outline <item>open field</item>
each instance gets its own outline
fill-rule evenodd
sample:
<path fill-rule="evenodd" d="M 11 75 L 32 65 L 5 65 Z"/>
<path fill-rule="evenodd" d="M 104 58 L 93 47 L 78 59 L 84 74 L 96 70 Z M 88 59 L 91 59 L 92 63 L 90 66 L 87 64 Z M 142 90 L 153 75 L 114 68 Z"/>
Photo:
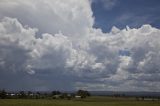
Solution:
<path fill-rule="evenodd" d="M 44 99 L 0 99 L 0 106 L 160 106 L 160 101 L 136 101 L 135 98 L 121 98 L 105 97 L 89 97 L 89 98 L 78 100 L 60 100 Z"/>

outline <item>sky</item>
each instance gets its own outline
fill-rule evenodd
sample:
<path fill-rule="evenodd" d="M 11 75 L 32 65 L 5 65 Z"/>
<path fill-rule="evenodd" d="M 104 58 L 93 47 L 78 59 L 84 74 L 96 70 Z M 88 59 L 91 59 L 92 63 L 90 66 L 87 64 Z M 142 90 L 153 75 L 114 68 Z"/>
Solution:
<path fill-rule="evenodd" d="M 95 17 L 95 25 L 93 25 L 97 28 L 101 28 L 103 31 L 104 32 L 108 32 L 111 30 L 112 26 L 115 26 L 121 29 L 123 29 L 127 26 L 126 25 L 132 28 L 136 28 L 140 27 L 144 24 L 149 24 L 153 26 L 153 27 L 160 28 L 160 26 L 158 22 L 160 21 L 160 5 L 160 1 L 158 0 L 119 0 L 94 0 L 94 1 L 91 6 L 94 14 L 93 16 Z"/>
<path fill-rule="evenodd" d="M 160 17 L 160 0 L 55 0 L 10 0 L 0 0 L 0 89 L 13 90 L 53 91 L 54 90 L 71 91 L 80 89 L 96 91 L 153 91 L 160 92 L 160 23 L 159 25 Z"/>

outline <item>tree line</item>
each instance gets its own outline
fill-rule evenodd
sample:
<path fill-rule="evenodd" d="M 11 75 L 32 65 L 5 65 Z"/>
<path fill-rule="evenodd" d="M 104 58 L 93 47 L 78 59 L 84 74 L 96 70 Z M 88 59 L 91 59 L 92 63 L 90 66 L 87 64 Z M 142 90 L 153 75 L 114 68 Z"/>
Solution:
<path fill-rule="evenodd" d="M 80 99 L 85 98 L 91 95 L 90 94 L 88 91 L 84 90 L 79 90 L 73 93 L 62 92 L 58 91 L 46 92 L 38 92 L 26 91 L 12 92 L 8 92 L 5 90 L 0 90 L 0 99 L 67 99 L 69 100 L 73 98 L 82 98 Z"/>

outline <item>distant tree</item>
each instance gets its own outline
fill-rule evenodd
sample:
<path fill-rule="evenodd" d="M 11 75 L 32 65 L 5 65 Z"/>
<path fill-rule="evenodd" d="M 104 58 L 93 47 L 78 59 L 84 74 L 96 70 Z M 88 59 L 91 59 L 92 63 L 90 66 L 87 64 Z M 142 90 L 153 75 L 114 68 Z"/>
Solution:
<path fill-rule="evenodd" d="M 67 98 L 67 93 L 62 93 L 60 97 L 62 99 Z"/>
<path fill-rule="evenodd" d="M 52 96 L 56 95 L 56 91 L 52 91 L 51 94 Z"/>
<path fill-rule="evenodd" d="M 34 96 L 31 94 L 34 94 L 30 91 L 28 91 L 27 94 L 27 98 L 32 98 Z"/>
<path fill-rule="evenodd" d="M 29 95 L 34 94 L 30 91 L 29 90 L 27 94 Z"/>
<path fill-rule="evenodd" d="M 69 101 L 72 97 L 72 94 L 67 94 L 67 98 Z"/>
<path fill-rule="evenodd" d="M 19 94 L 19 98 L 26 98 L 26 95 L 24 91 L 20 91 Z"/>
<path fill-rule="evenodd" d="M 139 101 L 139 97 L 137 96 L 136 95 L 136 100 Z"/>
<path fill-rule="evenodd" d="M 3 99 L 7 98 L 7 92 L 5 90 L 1 90 L 3 91 L 0 91 L 0 98 Z"/>
<path fill-rule="evenodd" d="M 85 97 L 90 96 L 90 93 L 88 91 L 82 90 L 78 90 L 76 94 L 80 96 L 82 97 L 80 98 L 87 98 Z"/>
<path fill-rule="evenodd" d="M 44 100 L 44 98 L 48 98 L 50 95 L 48 93 L 44 93 L 42 97 Z"/>
<path fill-rule="evenodd" d="M 60 95 L 62 93 L 59 91 L 52 91 L 51 95 L 53 96 L 56 95 Z"/>
<path fill-rule="evenodd" d="M 37 95 L 41 95 L 41 93 L 40 92 L 36 92 Z"/>
<path fill-rule="evenodd" d="M 40 92 L 36 92 L 36 99 L 39 99 L 41 94 Z"/>

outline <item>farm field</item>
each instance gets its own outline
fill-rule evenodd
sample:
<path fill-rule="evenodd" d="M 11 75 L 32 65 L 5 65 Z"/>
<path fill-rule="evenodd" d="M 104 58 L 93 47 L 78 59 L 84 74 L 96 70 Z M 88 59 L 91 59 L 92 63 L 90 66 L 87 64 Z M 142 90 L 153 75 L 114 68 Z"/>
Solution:
<path fill-rule="evenodd" d="M 74 99 L 70 100 L 62 100 L 46 99 L 0 99 L 0 106 L 160 106 L 160 101 L 136 101 L 135 98 L 120 98 L 106 97 L 100 96 L 97 96 L 93 97 L 89 97 L 85 99 L 81 99 L 77 100 Z"/>

